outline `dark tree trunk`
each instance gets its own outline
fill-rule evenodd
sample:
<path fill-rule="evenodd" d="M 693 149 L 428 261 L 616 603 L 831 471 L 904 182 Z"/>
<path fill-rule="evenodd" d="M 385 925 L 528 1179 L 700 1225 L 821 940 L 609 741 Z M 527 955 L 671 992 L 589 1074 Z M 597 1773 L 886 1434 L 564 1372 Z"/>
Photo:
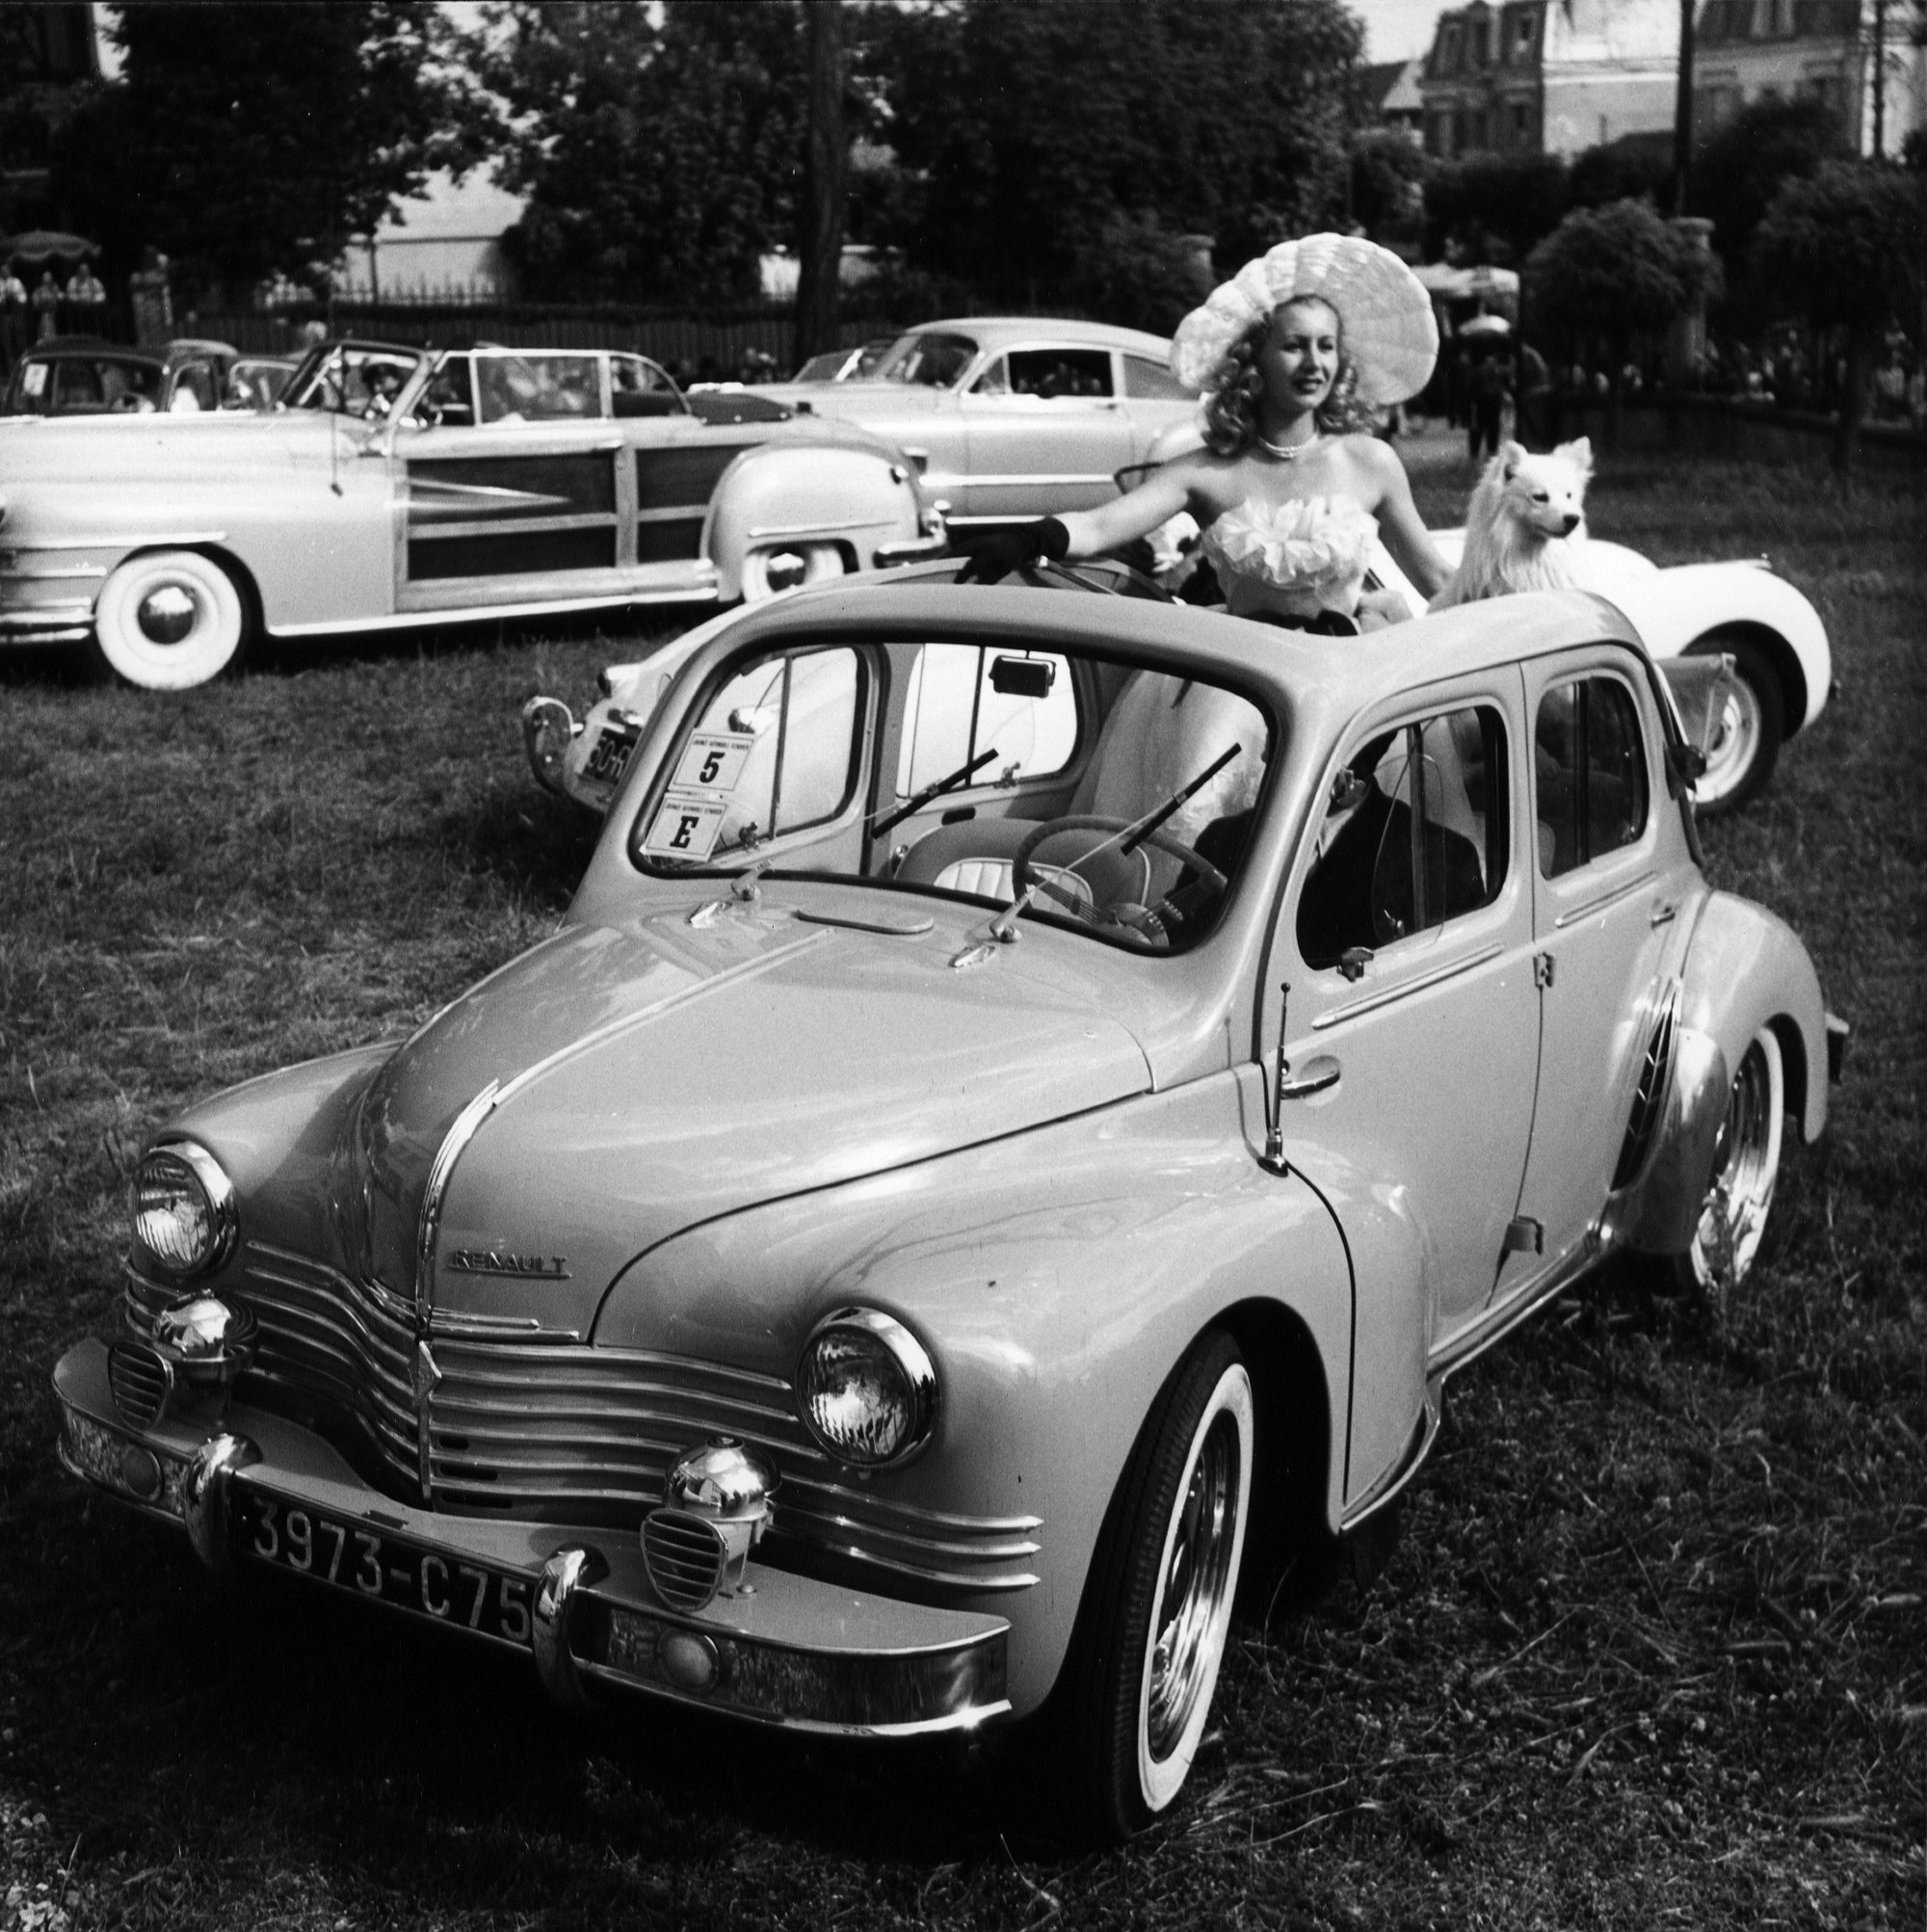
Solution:
<path fill-rule="evenodd" d="M 1843 478 L 1850 476 L 1866 407 L 1878 336 L 1859 328 L 1848 331 L 1845 383 L 1839 401 L 1832 457 L 1833 469 Z"/>
<path fill-rule="evenodd" d="M 840 257 L 843 238 L 846 155 L 843 111 L 844 74 L 840 0 L 808 0 L 809 90 L 795 350 L 796 362 L 836 346 Z"/>

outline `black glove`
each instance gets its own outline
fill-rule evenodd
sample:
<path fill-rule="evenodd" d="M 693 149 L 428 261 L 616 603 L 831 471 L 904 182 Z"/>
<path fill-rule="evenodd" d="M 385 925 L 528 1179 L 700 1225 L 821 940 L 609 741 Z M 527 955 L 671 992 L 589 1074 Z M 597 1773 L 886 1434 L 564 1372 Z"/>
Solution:
<path fill-rule="evenodd" d="M 1069 548 L 1069 533 L 1062 521 L 1052 516 L 993 533 L 975 545 L 956 582 L 990 584 L 1041 557 L 1055 562 L 1064 560 Z"/>

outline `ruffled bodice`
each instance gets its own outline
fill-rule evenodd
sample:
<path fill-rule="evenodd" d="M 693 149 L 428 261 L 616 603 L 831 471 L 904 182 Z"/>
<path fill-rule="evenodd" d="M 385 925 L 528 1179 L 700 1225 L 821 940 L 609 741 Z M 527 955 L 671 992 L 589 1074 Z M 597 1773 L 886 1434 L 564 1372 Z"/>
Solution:
<path fill-rule="evenodd" d="M 1227 608 L 1236 616 L 1270 610 L 1307 618 L 1328 608 L 1351 616 L 1357 610 L 1378 527 L 1375 517 L 1359 503 L 1348 497 L 1315 496 L 1271 505 L 1252 497 L 1217 517 L 1204 536 L 1200 547 L 1216 570 L 1226 594 Z"/>

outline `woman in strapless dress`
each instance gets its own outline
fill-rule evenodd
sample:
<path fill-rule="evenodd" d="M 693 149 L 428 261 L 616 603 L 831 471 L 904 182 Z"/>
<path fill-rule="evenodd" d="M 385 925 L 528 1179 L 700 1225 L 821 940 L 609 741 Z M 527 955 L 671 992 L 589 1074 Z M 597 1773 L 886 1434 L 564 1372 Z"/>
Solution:
<path fill-rule="evenodd" d="M 1179 380 L 1203 390 L 1203 449 L 1168 462 L 1138 488 L 1096 510 L 1066 514 L 997 535 L 976 552 L 961 580 L 990 581 L 1030 559 L 1074 560 L 1113 552 L 1185 511 L 1205 529 L 1201 550 L 1216 570 L 1230 612 L 1301 628 L 1348 634 L 1407 616 L 1402 598 L 1365 589 L 1370 550 L 1378 538 L 1423 596 L 1434 595 L 1450 573 L 1417 516 L 1404 467 L 1392 448 L 1368 433 L 1371 413 L 1421 390 L 1437 358 L 1438 337 L 1429 299 L 1405 262 L 1362 238 L 1323 234 L 1279 245 L 1220 287 L 1179 326 L 1171 363 Z"/>

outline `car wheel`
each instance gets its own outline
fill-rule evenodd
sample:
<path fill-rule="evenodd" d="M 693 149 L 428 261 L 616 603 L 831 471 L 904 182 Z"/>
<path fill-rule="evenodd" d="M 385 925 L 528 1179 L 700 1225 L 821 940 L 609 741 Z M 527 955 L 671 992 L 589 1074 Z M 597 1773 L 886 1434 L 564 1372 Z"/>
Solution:
<path fill-rule="evenodd" d="M 759 601 L 779 593 L 841 576 L 847 572 L 843 552 L 833 542 L 787 545 L 772 550 L 752 550 L 745 556 L 743 570 L 743 595 L 746 602 Z"/>
<path fill-rule="evenodd" d="M 1782 1058 L 1778 1038 L 1770 1026 L 1761 1028 L 1749 1044 L 1729 1089 L 1727 1110 L 1716 1141 L 1710 1172 L 1691 1245 L 1673 1264 L 1680 1287 L 1722 1296 L 1745 1279 L 1757 1256 L 1775 1190 L 1782 1142 L 1784 1096 Z"/>
<path fill-rule="evenodd" d="M 248 635 L 247 611 L 240 591 L 225 570 L 206 557 L 193 551 L 162 551 L 138 556 L 122 564 L 107 579 L 95 607 L 94 639 L 98 657 L 112 673 L 142 689 L 183 690 L 208 681 L 238 661 Z"/>
<path fill-rule="evenodd" d="M 1754 642 L 1714 633 L 1695 644 L 1689 654 L 1729 653 L 1735 662 L 1735 683 L 1722 713 L 1714 722 L 1710 743 L 1706 747 L 1707 764 L 1694 790 L 1699 810 L 1710 816 L 1738 809 L 1762 788 L 1773 772 L 1784 735 L 1784 696 L 1780 676 L 1766 653 Z"/>
<path fill-rule="evenodd" d="M 1076 1795 L 1084 1823 L 1106 1839 L 1122 1839 L 1170 1806 L 1184 1783 L 1206 1722 L 1227 1636 L 1241 1566 L 1254 1463 L 1254 1409 L 1251 1380 L 1234 1342 L 1220 1332 L 1203 1339 L 1161 1394 L 1136 1446 L 1094 1566 L 1075 1662 L 1069 1712 Z"/>

